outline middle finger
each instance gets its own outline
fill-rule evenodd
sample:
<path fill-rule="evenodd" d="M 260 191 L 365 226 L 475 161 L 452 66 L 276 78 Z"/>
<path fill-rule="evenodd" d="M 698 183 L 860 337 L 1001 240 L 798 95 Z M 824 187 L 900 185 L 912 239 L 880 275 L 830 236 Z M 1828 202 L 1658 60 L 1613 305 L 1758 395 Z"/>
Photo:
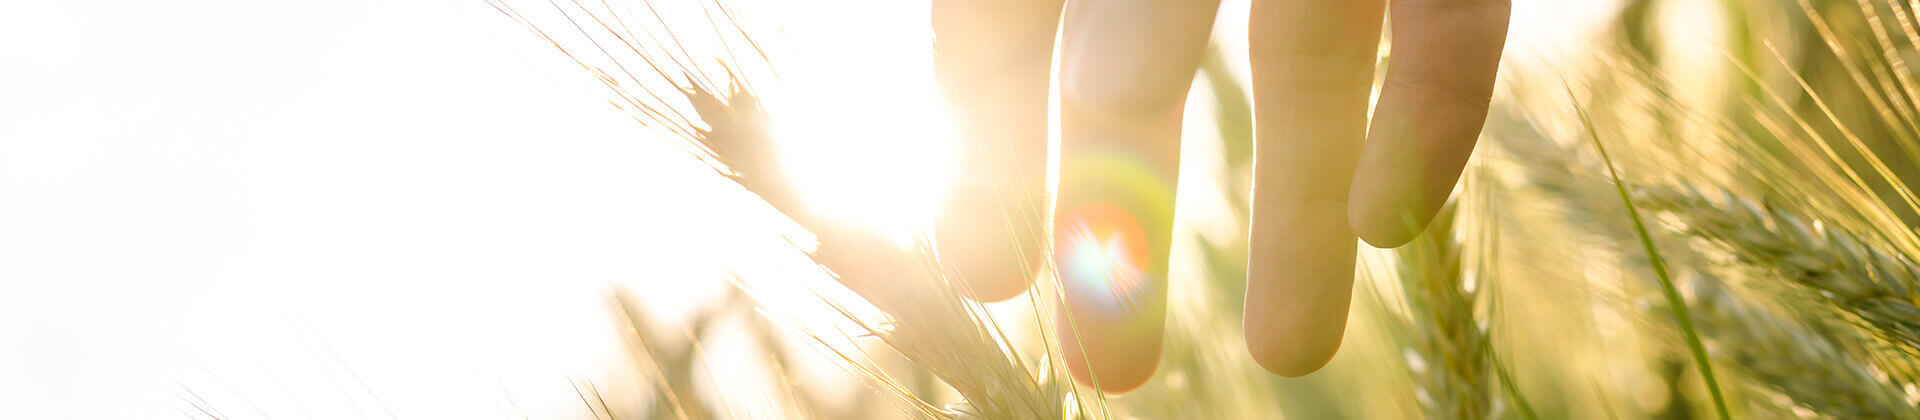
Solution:
<path fill-rule="evenodd" d="M 1058 335 L 1070 371 L 1077 380 L 1114 392 L 1134 389 L 1151 376 L 1159 359 L 1166 301 L 1167 261 L 1171 240 L 1182 109 L 1195 72 L 1204 51 L 1218 5 L 1217 0 L 1083 0 L 1070 2 L 1065 15 L 1060 73 L 1061 126 L 1060 181 L 1055 213 L 1054 256 L 1067 308 L 1059 312 Z"/>

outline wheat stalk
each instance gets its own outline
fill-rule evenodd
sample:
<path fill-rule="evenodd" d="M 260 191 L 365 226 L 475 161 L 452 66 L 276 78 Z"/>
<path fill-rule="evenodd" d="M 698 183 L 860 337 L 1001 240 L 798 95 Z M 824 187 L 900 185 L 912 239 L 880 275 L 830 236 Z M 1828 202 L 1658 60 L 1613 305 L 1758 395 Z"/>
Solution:
<path fill-rule="evenodd" d="M 1403 352 L 1415 383 L 1416 400 L 1428 418 L 1480 419 L 1492 417 L 1491 356 L 1487 327 L 1476 318 L 1475 306 L 1479 295 L 1478 283 L 1468 282 L 1462 262 L 1462 245 L 1453 233 L 1459 217 L 1456 205 L 1450 204 L 1441 211 L 1419 240 L 1396 251 L 1399 256 L 1399 269 L 1410 319 L 1404 332 L 1413 336 Z"/>

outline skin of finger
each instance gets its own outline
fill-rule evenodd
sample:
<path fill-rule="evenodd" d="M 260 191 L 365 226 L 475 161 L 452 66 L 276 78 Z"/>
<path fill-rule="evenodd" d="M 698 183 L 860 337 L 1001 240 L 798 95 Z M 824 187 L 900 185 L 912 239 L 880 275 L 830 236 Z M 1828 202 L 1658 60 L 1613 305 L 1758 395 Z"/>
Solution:
<path fill-rule="evenodd" d="M 1157 368 L 1165 320 L 1167 257 L 1172 240 L 1173 190 L 1178 174 L 1180 125 L 1184 101 L 1203 54 L 1218 5 L 1216 1 L 1151 0 L 1094 0 L 1069 3 L 1064 21 L 1060 81 L 1061 130 L 1060 185 L 1055 208 L 1053 257 L 1062 283 L 1065 309 L 1058 314 L 1057 332 L 1069 370 L 1077 380 L 1109 392 L 1123 392 L 1141 386 Z M 1112 243 L 1121 264 L 1087 264 L 1081 251 Z M 1123 273 L 1105 276 L 1088 272 Z"/>
<path fill-rule="evenodd" d="M 1349 216 L 1358 235 L 1377 247 L 1396 247 L 1418 236 L 1449 196 L 1477 140 L 1485 120 L 1506 36 L 1511 4 L 1505 0 L 1396 0 L 1392 6 L 1393 49 L 1386 77 L 1351 192 Z"/>
<path fill-rule="evenodd" d="M 960 144 L 960 171 L 934 225 L 935 248 L 942 265 L 959 283 L 961 292 L 976 300 L 997 301 L 1017 296 L 1028 288 L 1044 251 L 1043 218 L 1046 210 L 1047 132 L 1048 93 L 1055 37 L 1063 4 L 1062 0 L 935 0 L 931 9 L 935 43 L 934 62 L 938 79 L 953 111 Z"/>
<path fill-rule="evenodd" d="M 1373 78 L 1384 4 L 1378 1 L 1319 0 L 1261 0 L 1254 3 L 1248 28 L 1255 103 L 1255 172 L 1244 327 L 1248 351 L 1263 368 L 1283 376 L 1301 376 L 1317 370 L 1330 360 L 1342 341 L 1352 290 L 1356 239 L 1346 220 L 1349 183 L 1364 142 L 1368 102 Z"/>

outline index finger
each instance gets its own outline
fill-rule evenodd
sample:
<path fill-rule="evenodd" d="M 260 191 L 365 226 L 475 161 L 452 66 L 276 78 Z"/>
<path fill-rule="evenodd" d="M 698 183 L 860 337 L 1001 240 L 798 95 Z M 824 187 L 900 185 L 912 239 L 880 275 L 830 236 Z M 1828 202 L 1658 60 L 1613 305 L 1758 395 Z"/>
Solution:
<path fill-rule="evenodd" d="M 1449 196 L 1475 144 L 1485 120 L 1506 35 L 1510 11 L 1509 0 L 1394 0 L 1391 6 L 1393 47 L 1385 82 L 1368 133 L 1368 140 L 1352 184 L 1349 218 L 1359 236 L 1375 246 L 1394 247 L 1406 243 L 1422 231 Z"/>

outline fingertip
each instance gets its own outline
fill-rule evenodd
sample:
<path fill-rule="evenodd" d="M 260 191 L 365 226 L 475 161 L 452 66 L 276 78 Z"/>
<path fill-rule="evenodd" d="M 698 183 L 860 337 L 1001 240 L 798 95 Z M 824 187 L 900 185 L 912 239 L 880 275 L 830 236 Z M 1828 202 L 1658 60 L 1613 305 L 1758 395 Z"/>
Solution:
<path fill-rule="evenodd" d="M 1412 238 L 1418 235 L 1405 231 L 1399 231 L 1395 232 L 1383 232 L 1371 235 L 1365 234 L 1360 235 L 1361 240 L 1374 248 L 1385 249 L 1390 249 L 1399 247 L 1411 242 Z"/>
<path fill-rule="evenodd" d="M 1265 349 L 1254 349 L 1255 343 L 1249 340 L 1249 349 L 1255 360 L 1262 368 L 1274 374 L 1285 377 L 1292 378 L 1302 377 L 1317 371 L 1329 363 L 1339 348 L 1340 341 L 1335 341 L 1324 349 L 1312 349 L 1297 351 L 1275 350 L 1271 348 Z M 1271 344 L 1266 344 L 1262 346 L 1271 346 Z"/>
<path fill-rule="evenodd" d="M 1354 246 L 1345 246 L 1341 252 L 1318 255 L 1302 255 L 1301 250 L 1313 244 L 1289 241 L 1286 245 L 1302 248 L 1265 248 L 1280 258 L 1303 262 L 1298 264 L 1259 264 L 1251 266 L 1248 279 L 1249 287 L 1243 320 L 1243 333 L 1248 353 L 1261 367 L 1275 374 L 1288 377 L 1298 377 L 1312 373 L 1324 366 L 1336 355 L 1343 341 L 1351 300 Z M 1352 236 L 1345 236 L 1346 243 L 1351 244 Z"/>
<path fill-rule="evenodd" d="M 1015 253 L 978 252 L 976 256 L 985 261 L 961 264 L 954 268 L 954 274 L 960 281 L 959 293 L 968 298 L 980 302 L 996 302 L 1008 300 L 1021 295 L 1031 286 L 1034 258 L 1020 256 Z"/>
<path fill-rule="evenodd" d="M 1423 232 L 1432 219 L 1434 212 L 1413 209 L 1414 204 L 1397 202 L 1391 198 L 1379 198 L 1377 192 L 1365 190 L 1361 182 L 1355 182 L 1347 215 L 1351 227 L 1356 235 L 1368 244 L 1377 248 L 1395 248 L 1406 244 Z"/>
<path fill-rule="evenodd" d="M 965 287 L 959 288 L 959 292 L 969 299 L 981 302 L 996 302 L 1005 301 L 1022 295 L 1029 287 L 1031 283 L 1028 277 L 1031 272 L 1014 268 L 1015 263 L 1006 263 L 1004 270 L 980 266 L 972 266 L 968 269 L 961 269 L 956 275 L 963 279 Z"/>
<path fill-rule="evenodd" d="M 1344 318 L 1330 327 L 1331 333 L 1302 328 L 1314 328 L 1298 323 L 1281 320 L 1288 326 L 1273 328 L 1263 325 L 1257 317 L 1249 316 L 1243 326 L 1248 351 L 1255 361 L 1264 369 L 1274 374 L 1290 378 L 1308 375 L 1324 367 L 1337 353 L 1343 340 L 1344 328 Z"/>
<path fill-rule="evenodd" d="M 1357 235 L 1362 241 L 1375 248 L 1388 249 L 1400 247 L 1410 242 L 1424 228 L 1390 227 L 1385 227 L 1378 224 L 1356 223 L 1353 227 Z"/>
<path fill-rule="evenodd" d="M 1039 231 L 1041 215 L 1018 211 L 1025 203 L 1002 203 L 998 200 L 981 200 L 976 197 L 955 197 L 940 217 L 935 232 L 934 245 L 940 265 L 952 276 L 960 293 L 973 300 L 987 302 L 1003 301 L 1021 295 L 1031 285 L 1043 253 Z"/>
<path fill-rule="evenodd" d="M 1079 384 L 1096 388 L 1105 393 L 1114 394 L 1129 392 L 1140 387 L 1154 375 L 1161 357 L 1164 332 L 1164 301 L 1157 301 L 1121 314 L 1106 313 L 1082 299 L 1069 295 L 1056 314 L 1055 335 L 1069 373 Z"/>
<path fill-rule="evenodd" d="M 1076 348 L 1068 347 L 1065 352 L 1069 374 L 1081 385 L 1093 387 L 1107 394 L 1123 394 L 1140 388 L 1151 378 L 1156 370 L 1161 349 L 1159 343 L 1155 342 L 1150 349 L 1127 349 L 1125 354 L 1110 354 L 1097 358 L 1088 358 Z"/>

